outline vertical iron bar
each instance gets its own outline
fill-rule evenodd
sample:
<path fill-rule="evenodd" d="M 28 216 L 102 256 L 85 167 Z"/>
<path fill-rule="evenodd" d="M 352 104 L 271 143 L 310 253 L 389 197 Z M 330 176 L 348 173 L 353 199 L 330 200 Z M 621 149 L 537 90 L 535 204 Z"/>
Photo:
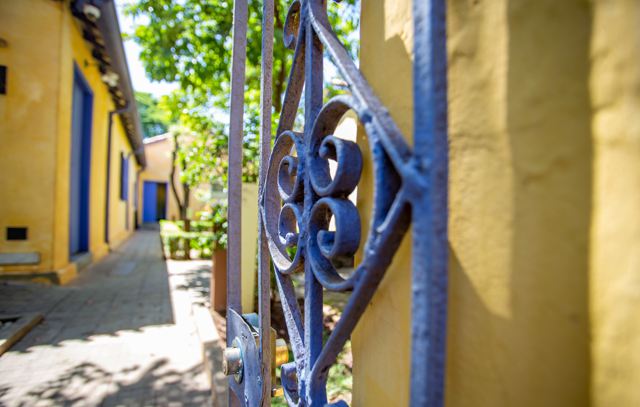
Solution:
<path fill-rule="evenodd" d="M 274 0 L 263 0 L 262 36 L 261 85 L 261 107 L 260 119 L 261 123 L 260 138 L 260 164 L 259 187 L 259 197 L 262 198 L 271 148 L 272 82 L 274 26 Z M 273 385 L 271 381 L 271 344 L 270 275 L 271 268 L 269 252 L 263 222 L 259 220 L 258 227 L 259 242 L 258 247 L 258 263 L 259 306 L 260 356 L 262 371 L 262 406 L 271 406 L 271 392 Z M 262 218 L 259 210 L 259 219 Z"/>
<path fill-rule="evenodd" d="M 248 12 L 247 0 L 234 0 L 233 29 L 233 40 L 231 86 L 229 140 L 228 199 L 228 245 L 227 268 L 227 308 L 242 313 L 241 298 L 241 246 L 242 164 L 242 150 L 243 128 L 245 71 Z M 239 399 L 229 390 L 229 406 L 241 405 Z M 227 336 L 227 346 L 231 346 L 233 337 Z"/>
<path fill-rule="evenodd" d="M 448 211 L 447 205 L 448 151 L 447 126 L 447 74 L 445 0 L 414 0 L 413 5 L 415 38 L 414 43 L 414 149 L 417 169 L 425 178 L 425 191 L 413 198 L 413 256 L 412 341 L 411 406 L 441 407 L 444 402 L 444 388 L 446 345 L 446 329 L 448 286 L 448 240 L 447 233 Z"/>
<path fill-rule="evenodd" d="M 305 372 L 301 390 L 306 396 L 307 402 L 322 405 L 326 405 L 326 391 L 322 383 L 309 383 L 310 371 L 322 350 L 323 312 L 323 288 L 316 278 L 311 267 L 311 262 L 305 262 L 305 346 L 307 350 L 305 357 Z M 306 18 L 303 24 L 307 24 L 306 34 L 305 71 L 305 115 L 304 138 L 306 162 L 311 162 L 310 136 L 312 131 L 314 122 L 323 104 L 323 46 L 311 24 L 309 16 L 309 10 L 303 10 L 303 14 Z M 311 209 L 318 197 L 313 190 L 309 177 L 305 178 L 304 210 L 303 217 L 306 223 L 310 216 Z M 321 3 L 326 9 L 326 0 L 309 0 Z M 310 7 L 309 2 L 305 2 L 305 7 Z M 305 241 L 310 237 L 305 236 Z"/>
<path fill-rule="evenodd" d="M 234 5 L 233 30 L 233 41 L 230 109 L 229 144 L 228 195 L 228 245 L 227 268 L 228 272 L 227 285 L 227 306 L 241 313 L 241 227 L 242 149 L 243 127 L 244 99 L 245 66 L 246 56 L 247 6 L 247 0 L 235 0 Z"/>

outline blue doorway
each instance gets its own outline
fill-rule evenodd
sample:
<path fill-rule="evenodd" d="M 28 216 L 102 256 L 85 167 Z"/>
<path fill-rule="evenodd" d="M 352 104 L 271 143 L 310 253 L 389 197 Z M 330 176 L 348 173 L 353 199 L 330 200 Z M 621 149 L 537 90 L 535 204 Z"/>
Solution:
<path fill-rule="evenodd" d="M 92 112 L 93 96 L 90 88 L 78 68 L 74 65 L 74 75 L 72 99 L 71 140 L 70 173 L 69 230 L 69 252 L 70 256 L 89 251 L 89 197 L 90 179 L 91 145 Z"/>
<path fill-rule="evenodd" d="M 145 181 L 143 185 L 143 214 L 142 219 L 143 223 L 153 223 L 166 218 L 167 198 L 167 183 L 147 181 Z"/>

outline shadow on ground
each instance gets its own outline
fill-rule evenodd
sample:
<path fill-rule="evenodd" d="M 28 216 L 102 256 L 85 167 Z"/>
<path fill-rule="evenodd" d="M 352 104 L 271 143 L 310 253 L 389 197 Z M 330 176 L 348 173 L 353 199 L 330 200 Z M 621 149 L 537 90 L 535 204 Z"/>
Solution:
<path fill-rule="evenodd" d="M 136 233 L 132 238 L 91 267 L 81 273 L 71 285 L 62 287 L 25 283 L 0 283 L 0 314 L 16 314 L 38 312 L 44 315 L 44 320 L 0 358 L 0 406 L 123 406 L 210 405 L 210 390 L 202 362 L 201 350 L 190 314 L 192 302 L 208 305 L 208 263 L 189 263 L 169 269 L 162 256 L 158 232 L 145 230 Z"/>
<path fill-rule="evenodd" d="M 82 363 L 68 370 L 54 380 L 46 382 L 29 392 L 17 406 L 24 407 L 36 404 L 41 405 L 62 406 L 87 405 L 89 397 L 91 405 L 112 406 L 129 406 L 150 405 L 164 406 L 171 404 L 185 406 L 185 405 L 202 406 L 207 405 L 210 396 L 208 391 L 193 387 L 194 377 L 202 373 L 200 368 L 194 368 L 184 371 L 178 371 L 167 368 L 167 360 L 163 359 L 157 361 L 141 372 L 134 373 L 140 369 L 136 365 L 113 374 L 93 363 Z"/>
<path fill-rule="evenodd" d="M 177 276 L 181 277 L 181 280 L 175 287 L 180 290 L 185 290 L 189 292 L 191 296 L 192 302 L 196 305 L 209 309 L 210 307 L 210 291 L 211 265 L 211 261 L 196 261 L 186 262 L 169 260 L 175 264 L 181 264 L 180 271 L 172 275 L 172 277 Z"/>
<path fill-rule="evenodd" d="M 71 285 L 62 287 L 30 283 L 6 282 L 0 283 L 0 314 L 21 314 L 29 312 L 38 312 L 44 315 L 44 321 L 12 348 L 12 351 L 27 352 L 31 346 L 43 345 L 56 346 L 64 341 L 74 339 L 86 340 L 93 335 L 115 335 L 118 331 L 129 330 L 137 331 L 146 326 L 172 324 L 174 320 L 167 267 L 161 255 L 157 231 L 141 231 L 102 260 L 81 273 Z"/>

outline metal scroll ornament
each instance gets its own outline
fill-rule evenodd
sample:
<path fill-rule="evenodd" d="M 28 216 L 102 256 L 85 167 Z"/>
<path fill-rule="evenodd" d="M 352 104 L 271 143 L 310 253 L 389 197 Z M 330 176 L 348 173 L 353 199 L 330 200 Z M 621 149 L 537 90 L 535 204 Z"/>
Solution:
<path fill-rule="evenodd" d="M 328 20 L 325 3 L 320 0 L 305 0 L 292 2 L 287 15 L 284 39 L 286 46 L 295 50 L 292 67 L 276 137 L 260 199 L 260 212 L 277 281 L 295 361 L 282 366 L 281 376 L 286 399 L 290 405 L 327 405 L 326 384 L 328 373 L 377 288 L 411 222 L 411 206 L 422 199 L 426 188 L 421 164 L 414 156 L 388 112 L 374 94 L 359 70 L 333 32 Z M 336 265 L 352 257 L 359 247 L 362 238 L 359 212 L 347 196 L 358 186 L 363 166 L 362 154 L 357 144 L 333 136 L 341 117 L 349 110 L 353 110 L 364 128 L 372 157 L 374 176 L 373 210 L 361 261 L 347 278 L 339 274 Z M 352 291 L 339 322 L 324 344 L 322 337 L 322 315 L 323 289 L 334 291 Z M 339 96 L 322 105 L 323 51 L 328 53 L 349 87 L 348 95 Z M 299 309 L 291 279 L 292 273 L 305 273 L 305 310 Z M 305 133 L 293 132 L 293 124 L 303 92 L 304 86 Z M 336 163 L 335 172 L 330 171 L 330 160 Z M 335 230 L 330 230 L 330 219 L 334 220 Z M 332 405 L 347 405 L 342 401 Z"/>

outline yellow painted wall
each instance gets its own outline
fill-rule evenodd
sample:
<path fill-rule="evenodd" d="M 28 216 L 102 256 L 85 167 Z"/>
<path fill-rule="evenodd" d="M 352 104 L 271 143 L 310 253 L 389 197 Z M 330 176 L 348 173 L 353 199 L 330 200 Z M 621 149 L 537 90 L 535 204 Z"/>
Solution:
<path fill-rule="evenodd" d="M 450 286 L 446 397 L 448 406 L 580 406 L 588 404 L 590 376 L 588 292 L 590 220 L 592 187 L 591 114 L 588 86 L 589 67 L 590 15 L 587 1 L 530 1 L 506 0 L 476 3 L 448 0 L 448 18 L 450 179 Z"/>
<path fill-rule="evenodd" d="M 352 336 L 353 362 L 353 406 L 409 406 L 410 355 L 411 259 L 411 240 L 409 232 L 398 251 L 383 280 Z M 411 78 L 413 37 L 411 0 L 362 1 L 360 66 L 364 75 L 405 136 L 411 138 L 413 131 L 413 115 L 412 82 L 408 80 L 389 81 L 389 78 Z M 357 202 L 361 216 L 362 236 L 367 234 L 372 200 L 371 163 L 369 154 L 365 152 L 364 170 L 357 196 Z M 358 143 L 364 151 L 368 151 L 361 131 L 358 136 Z"/>
<path fill-rule="evenodd" d="M 241 299 L 243 312 L 252 312 L 254 309 L 254 303 L 257 272 L 258 208 L 258 188 L 257 184 L 243 183 L 242 187 L 241 228 L 241 243 L 242 247 L 241 260 Z"/>
<path fill-rule="evenodd" d="M 110 191 L 110 216 L 109 220 L 110 228 L 110 246 L 115 247 L 130 235 L 135 228 L 134 219 L 134 188 L 136 172 L 138 167 L 135 164 L 135 159 L 131 153 L 131 148 L 120 121 L 117 118 L 114 122 L 114 132 L 112 136 Z M 121 175 L 120 160 L 121 154 L 129 158 L 129 197 L 128 201 L 121 200 L 120 195 L 120 183 Z M 128 230 L 126 216 L 128 215 Z M 127 213 L 127 204 L 129 207 Z"/>
<path fill-rule="evenodd" d="M 591 108 L 589 89 L 591 22 L 589 3 L 580 1 L 510 1 L 476 2 L 449 0 L 447 4 L 450 152 L 450 277 L 446 398 L 446 406 L 570 406 L 588 404 L 591 372 L 589 330 L 589 241 L 592 187 Z M 354 369 L 354 406 L 408 405 L 410 345 L 410 241 L 407 237 L 353 337 Z M 388 81 L 388 77 L 411 78 L 412 31 L 411 0 L 387 0 L 362 3 L 361 69 L 406 136 L 412 135 L 412 81 Z M 362 213 L 369 213 L 370 177 L 367 163 L 358 201 Z M 363 227 L 369 223 L 365 214 Z"/>
<path fill-rule="evenodd" d="M 19 176 L 1 176 L 0 191 L 13 199 L 3 199 L 0 208 L 0 227 L 11 225 L 29 227 L 29 240 L 25 242 L 2 242 L 0 249 L 4 252 L 38 251 L 43 259 L 40 265 L 31 267 L 17 266 L 0 268 L 0 272 L 6 271 L 57 272 L 64 283 L 75 273 L 75 267 L 69 263 L 68 244 L 71 111 L 74 62 L 78 66 L 93 92 L 92 138 L 91 155 L 89 248 L 94 260 L 104 255 L 108 249 L 104 241 L 105 194 L 108 112 L 115 107 L 90 52 L 90 47 L 83 39 L 80 25 L 72 16 L 67 2 L 53 2 L 46 0 L 28 0 L 0 2 L 0 37 L 9 41 L 9 48 L 0 49 L 0 62 L 9 67 L 9 94 L 0 98 L 3 119 L 0 125 L 0 142 L 3 146 L 0 172 Z M 126 237 L 133 229 L 133 210 L 129 210 L 131 219 L 129 231 L 125 230 L 125 203 L 119 200 L 119 152 L 131 153 L 120 119 L 115 117 L 113 129 L 111 180 L 111 244 L 115 245 Z M 136 164 L 133 158 L 129 178 L 132 206 Z"/>
<path fill-rule="evenodd" d="M 640 405 L 640 124 L 640 3 L 632 0 L 594 1 L 592 36 L 590 51 L 592 62 L 590 85 L 593 119 L 592 124 L 594 144 L 593 187 L 593 211 L 591 235 L 591 273 L 590 277 L 592 357 L 592 405 L 599 407 L 615 406 L 628 407 Z"/>
<path fill-rule="evenodd" d="M 49 1 L 1 1 L 0 6 L 0 37 L 8 42 L 8 46 L 0 49 L 0 64 L 7 66 L 7 94 L 0 97 L 0 197 L 0 252 L 41 252 L 41 263 L 37 266 L 21 266 L 22 270 L 37 271 L 51 270 L 54 266 L 53 251 L 54 239 L 52 232 L 55 215 L 53 204 L 55 189 L 56 134 L 59 120 L 57 109 L 60 86 L 58 67 L 61 58 L 60 35 L 62 23 L 62 4 Z M 9 226 L 28 226 L 29 241 L 6 241 L 5 230 Z M 0 267 L 0 272 L 16 271 L 15 267 Z"/>

